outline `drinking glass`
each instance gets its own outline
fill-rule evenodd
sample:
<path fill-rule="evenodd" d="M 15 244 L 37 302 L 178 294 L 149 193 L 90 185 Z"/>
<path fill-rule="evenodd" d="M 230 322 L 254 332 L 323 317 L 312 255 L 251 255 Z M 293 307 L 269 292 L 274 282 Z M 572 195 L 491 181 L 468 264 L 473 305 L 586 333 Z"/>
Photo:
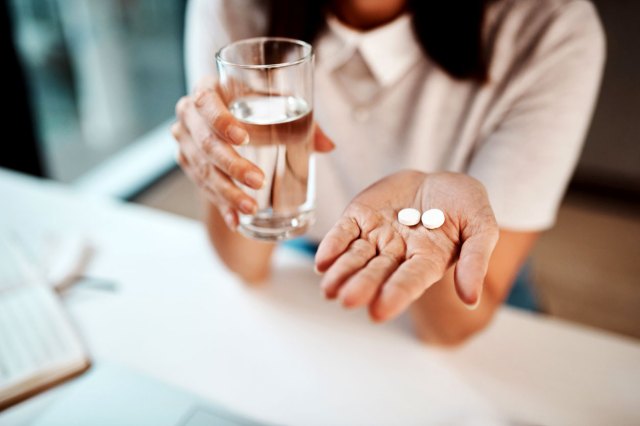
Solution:
<path fill-rule="evenodd" d="M 252 238 L 272 241 L 288 239 L 303 234 L 313 221 L 315 200 L 315 167 L 313 153 L 313 51 L 311 45 L 302 41 L 287 38 L 262 37 L 242 40 L 229 44 L 217 52 L 216 58 L 221 96 L 233 116 L 242 124 L 249 134 L 249 144 L 235 147 L 240 155 L 255 163 L 265 174 L 265 185 L 259 190 L 252 189 L 239 182 L 235 183 L 256 200 L 258 207 L 256 215 L 239 214 L 239 231 Z"/>

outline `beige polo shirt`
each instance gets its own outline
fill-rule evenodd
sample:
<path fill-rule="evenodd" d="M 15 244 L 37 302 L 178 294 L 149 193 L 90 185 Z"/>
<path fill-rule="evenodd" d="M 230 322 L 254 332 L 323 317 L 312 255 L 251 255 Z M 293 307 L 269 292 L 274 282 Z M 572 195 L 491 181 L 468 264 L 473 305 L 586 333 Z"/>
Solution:
<path fill-rule="evenodd" d="M 336 221 L 351 199 L 368 185 L 393 172 L 409 168 L 427 172 L 450 171 L 467 173 L 484 183 L 500 227 L 515 230 L 542 230 L 552 226 L 561 199 L 580 152 L 596 98 L 604 62 L 605 46 L 603 31 L 593 5 L 586 0 L 501 0 L 492 4 L 487 15 L 485 34 L 491 54 L 488 83 L 482 85 L 469 81 L 452 79 L 423 53 L 411 29 L 410 16 L 404 15 L 386 25 L 367 32 L 354 31 L 331 16 L 327 18 L 327 29 L 316 39 L 315 102 L 315 119 L 338 146 L 332 154 L 317 156 L 317 221 L 309 235 L 319 240 Z M 229 41 L 264 34 L 267 20 L 258 2 L 248 0 L 191 0 L 187 10 L 186 60 L 187 74 L 190 88 L 202 75 L 215 73 L 214 52 Z"/>

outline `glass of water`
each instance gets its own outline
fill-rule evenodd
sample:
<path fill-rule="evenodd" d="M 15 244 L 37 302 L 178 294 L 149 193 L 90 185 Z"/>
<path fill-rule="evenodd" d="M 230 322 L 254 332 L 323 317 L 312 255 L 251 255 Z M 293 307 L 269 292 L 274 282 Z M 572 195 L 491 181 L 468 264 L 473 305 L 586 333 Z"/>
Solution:
<path fill-rule="evenodd" d="M 240 154 L 261 168 L 265 176 L 265 185 L 257 191 L 237 182 L 235 183 L 257 201 L 258 209 L 255 215 L 239 214 L 239 231 L 245 235 L 256 239 L 273 241 L 287 239 L 303 234 L 313 220 L 315 197 L 315 172 L 313 152 L 313 50 L 309 44 L 298 40 L 283 38 L 262 37 L 238 41 L 223 47 L 216 55 L 221 95 L 229 110 L 248 132 L 250 140 L 247 145 L 235 147 Z"/>

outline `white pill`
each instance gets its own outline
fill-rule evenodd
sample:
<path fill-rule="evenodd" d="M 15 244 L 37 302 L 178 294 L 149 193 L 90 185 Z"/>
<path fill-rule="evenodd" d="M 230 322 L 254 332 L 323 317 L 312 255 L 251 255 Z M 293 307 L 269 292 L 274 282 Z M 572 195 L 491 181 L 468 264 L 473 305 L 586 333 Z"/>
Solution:
<path fill-rule="evenodd" d="M 414 226 L 420 222 L 420 215 L 421 217 L 420 211 L 412 208 L 406 208 L 398 211 L 398 222 L 404 225 L 409 226 Z"/>
<path fill-rule="evenodd" d="M 445 215 L 441 210 L 437 209 L 429 209 L 423 213 L 421 219 L 422 223 L 426 228 L 431 229 L 436 229 L 440 227 L 444 224 L 445 220 Z"/>

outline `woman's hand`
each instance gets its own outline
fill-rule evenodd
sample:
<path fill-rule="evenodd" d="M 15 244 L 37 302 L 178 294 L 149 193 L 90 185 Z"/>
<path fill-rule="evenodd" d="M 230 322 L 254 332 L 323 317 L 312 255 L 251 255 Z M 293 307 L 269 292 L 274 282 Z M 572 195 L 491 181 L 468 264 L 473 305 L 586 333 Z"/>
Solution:
<path fill-rule="evenodd" d="M 233 181 L 241 182 L 250 188 L 259 189 L 264 185 L 264 173 L 254 164 L 239 155 L 233 146 L 249 143 L 249 135 L 244 127 L 228 110 L 219 92 L 216 80 L 212 75 L 204 78 L 198 85 L 194 95 L 181 97 L 176 106 L 177 121 L 170 130 L 179 145 L 178 161 L 187 176 L 202 189 L 221 214 L 230 229 L 235 229 L 238 223 L 237 211 L 247 214 L 255 213 L 257 206 L 256 201 L 240 189 Z M 335 146 L 316 125 L 315 140 L 315 150 L 321 152 L 331 151 Z"/>
<path fill-rule="evenodd" d="M 316 267 L 319 272 L 325 272 L 321 285 L 328 298 L 339 298 L 345 307 L 369 306 L 370 315 L 374 320 L 383 321 L 397 316 L 433 284 L 441 279 L 447 270 L 457 261 L 455 272 L 455 285 L 458 296 L 466 305 L 472 307 L 479 302 L 484 279 L 492 252 L 497 242 L 499 231 L 483 185 L 471 177 L 456 173 L 426 174 L 414 171 L 403 171 L 382 179 L 360 193 L 345 210 L 342 217 L 321 242 L 316 255 Z M 397 211 L 408 207 L 416 208 L 422 212 L 431 208 L 438 208 L 444 212 L 446 219 L 442 227 L 430 231 L 420 224 L 410 227 L 397 223 Z"/>

